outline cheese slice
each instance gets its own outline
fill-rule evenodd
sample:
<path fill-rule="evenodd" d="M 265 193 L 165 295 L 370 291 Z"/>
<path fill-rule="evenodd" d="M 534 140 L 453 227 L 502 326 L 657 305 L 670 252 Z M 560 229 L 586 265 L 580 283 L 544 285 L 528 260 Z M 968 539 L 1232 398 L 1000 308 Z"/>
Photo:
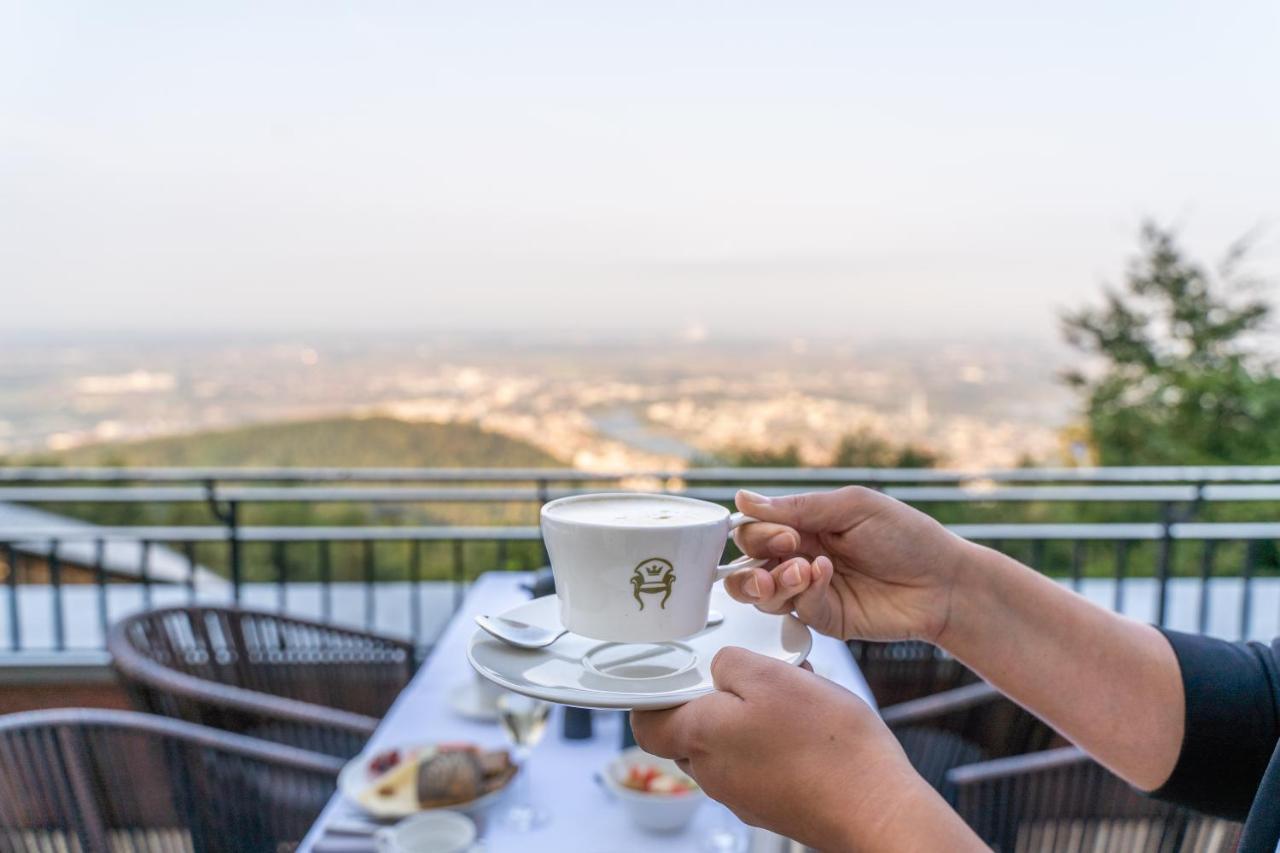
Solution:
<path fill-rule="evenodd" d="M 420 809 L 417 793 L 417 770 L 422 756 L 407 756 L 399 763 L 371 781 L 356 797 L 358 803 L 374 814 L 409 813 Z"/>

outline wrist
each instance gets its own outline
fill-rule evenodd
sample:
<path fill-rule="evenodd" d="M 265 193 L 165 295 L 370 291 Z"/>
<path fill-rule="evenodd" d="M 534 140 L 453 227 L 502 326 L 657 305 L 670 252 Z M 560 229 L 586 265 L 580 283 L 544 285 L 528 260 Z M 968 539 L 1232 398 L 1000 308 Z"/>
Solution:
<path fill-rule="evenodd" d="M 877 853 L 892 850 L 895 837 L 900 841 L 902 831 L 908 827 L 904 817 L 909 815 L 911 802 L 917 798 L 915 783 L 921 778 L 910 769 L 903 771 L 895 766 L 891 772 L 880 771 L 876 785 L 861 798 L 858 807 L 846 813 L 846 818 L 839 827 L 838 844 L 832 845 L 831 850 Z"/>
<path fill-rule="evenodd" d="M 859 853 L 922 853 L 942 849 L 961 851 L 986 849 L 954 810 L 913 770 L 908 769 L 896 783 L 888 786 L 877 784 L 877 796 L 869 798 L 871 816 L 861 821 L 851 821 L 845 827 L 838 846 L 831 846 L 832 851 L 855 851 Z"/>
<path fill-rule="evenodd" d="M 945 617 L 933 640 L 934 644 L 959 657 L 970 640 L 1000 616 L 998 603 L 1005 558 L 996 551 L 957 537 L 958 546 L 952 564 L 951 581 L 948 591 Z"/>

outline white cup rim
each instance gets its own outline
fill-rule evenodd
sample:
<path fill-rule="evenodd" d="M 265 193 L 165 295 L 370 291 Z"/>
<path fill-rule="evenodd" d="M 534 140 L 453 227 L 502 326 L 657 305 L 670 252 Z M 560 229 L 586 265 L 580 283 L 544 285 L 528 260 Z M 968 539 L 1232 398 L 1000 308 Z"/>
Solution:
<path fill-rule="evenodd" d="M 378 830 L 379 836 L 385 839 L 398 850 L 404 849 L 401 843 L 401 834 L 409 834 L 419 830 L 422 824 L 435 825 L 441 828 L 446 824 L 462 831 L 466 838 L 458 849 L 465 850 L 475 843 L 477 835 L 477 829 L 474 821 L 466 815 L 456 811 L 443 809 L 435 809 L 421 812 L 403 819 L 389 827 L 384 827 Z"/>
<path fill-rule="evenodd" d="M 595 500 L 624 498 L 628 499 L 641 498 L 665 500 L 704 507 L 709 506 L 714 507 L 722 512 L 718 517 L 702 521 L 692 521 L 680 524 L 662 525 L 663 529 L 694 528 L 721 524 L 732 515 L 730 510 L 716 503 L 686 496 L 660 493 L 632 492 L 600 492 L 568 496 L 555 499 L 543 505 L 540 511 L 540 519 L 544 521 L 549 520 L 554 523 L 577 526 L 626 530 L 642 529 L 635 526 L 595 520 L 561 518 L 547 514 L 556 508 L 570 504 Z"/>

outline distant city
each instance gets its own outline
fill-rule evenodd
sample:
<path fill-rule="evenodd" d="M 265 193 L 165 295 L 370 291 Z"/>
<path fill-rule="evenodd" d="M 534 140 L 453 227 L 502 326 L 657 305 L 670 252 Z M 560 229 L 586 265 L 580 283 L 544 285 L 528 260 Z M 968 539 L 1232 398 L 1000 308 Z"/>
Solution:
<path fill-rule="evenodd" d="M 531 443 L 568 465 L 595 471 L 674 469 L 740 452 L 794 446 L 805 463 L 826 464 L 843 435 L 857 431 L 928 448 L 947 466 L 970 468 L 1067 461 L 1062 430 L 1073 421 L 1073 400 L 1056 377 L 1067 357 L 1056 346 L 1014 341 L 840 343 L 784 338 L 760 342 L 718 341 L 688 330 L 670 339 L 594 341 L 575 338 L 522 342 L 423 335 L 422 339 L 332 336 L 261 338 L 11 340 L 0 346 L 0 455 L 21 460 L 85 445 L 120 442 L 249 424 L 334 415 L 383 415 L 413 421 L 469 423 Z"/>

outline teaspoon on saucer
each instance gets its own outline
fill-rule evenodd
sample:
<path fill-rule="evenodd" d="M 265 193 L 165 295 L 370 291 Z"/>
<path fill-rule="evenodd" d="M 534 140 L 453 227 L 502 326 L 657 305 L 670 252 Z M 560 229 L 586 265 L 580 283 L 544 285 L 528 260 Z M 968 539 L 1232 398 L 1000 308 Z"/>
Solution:
<path fill-rule="evenodd" d="M 477 615 L 474 620 L 478 626 L 493 637 L 515 647 L 527 649 L 538 649 L 547 647 L 569 631 L 565 627 L 558 630 L 545 628 L 503 617 L 494 617 L 486 615 Z M 724 614 L 713 608 L 708 614 L 707 627 L 714 627 L 724 621 Z"/>

